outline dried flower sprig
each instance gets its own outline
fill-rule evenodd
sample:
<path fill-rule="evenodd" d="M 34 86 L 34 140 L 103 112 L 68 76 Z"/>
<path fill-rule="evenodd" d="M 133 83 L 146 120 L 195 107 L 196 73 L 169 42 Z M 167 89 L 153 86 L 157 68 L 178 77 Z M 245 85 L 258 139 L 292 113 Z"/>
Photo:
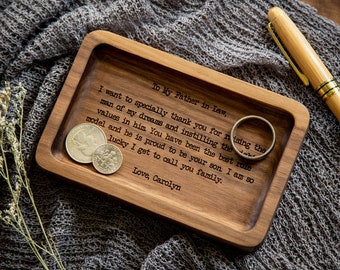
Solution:
<path fill-rule="evenodd" d="M 0 210 L 0 219 L 24 237 L 24 238 L 42 265 L 44 269 L 49 269 L 48 265 L 44 258 L 44 254 L 51 256 L 60 269 L 65 269 L 59 253 L 54 243 L 48 235 L 46 231 L 35 203 L 29 180 L 25 166 L 25 162 L 22 150 L 23 116 L 24 114 L 24 101 L 26 90 L 21 84 L 17 87 L 11 88 L 10 84 L 6 82 L 5 88 L 0 90 L 0 175 L 1 181 L 5 181 L 11 196 L 8 204 L 8 208 L 4 210 Z M 44 239 L 43 243 L 35 241 L 26 222 L 22 211 L 20 202 L 23 192 L 27 193 L 32 207 L 35 213 L 41 229 Z"/>

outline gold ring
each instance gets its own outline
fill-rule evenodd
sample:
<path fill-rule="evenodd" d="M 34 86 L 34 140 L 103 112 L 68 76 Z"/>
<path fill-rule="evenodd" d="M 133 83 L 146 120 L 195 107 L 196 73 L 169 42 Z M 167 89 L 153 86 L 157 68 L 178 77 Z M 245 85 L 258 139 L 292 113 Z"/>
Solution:
<path fill-rule="evenodd" d="M 254 115 L 248 115 L 238 120 L 233 126 L 231 130 L 230 138 L 232 146 L 234 150 L 237 154 L 245 159 L 256 161 L 264 158 L 273 150 L 276 140 L 276 135 L 275 130 L 272 124 L 266 119 L 260 116 Z M 264 122 L 270 127 L 272 134 L 272 142 L 270 146 L 265 152 L 260 155 L 252 156 L 254 155 L 248 155 L 240 151 L 236 146 L 234 140 L 235 134 L 236 136 L 236 131 L 239 125 L 250 119 L 256 119 L 260 120 Z"/>

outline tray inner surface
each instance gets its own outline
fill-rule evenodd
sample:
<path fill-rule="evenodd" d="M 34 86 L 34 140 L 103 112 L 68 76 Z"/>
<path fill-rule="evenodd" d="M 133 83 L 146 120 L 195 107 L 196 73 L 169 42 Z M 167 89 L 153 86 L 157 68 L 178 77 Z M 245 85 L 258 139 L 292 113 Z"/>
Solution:
<path fill-rule="evenodd" d="M 243 232 L 253 227 L 257 220 L 264 200 L 289 137 L 294 123 L 292 117 L 289 113 L 251 99 L 215 85 L 199 80 L 156 63 L 104 44 L 98 46 L 93 50 L 64 119 L 53 142 L 52 152 L 56 159 L 65 164 L 74 164 L 65 151 L 65 138 L 70 129 L 77 124 L 87 122 L 94 123 L 102 127 L 106 134 L 109 142 L 120 147 L 124 157 L 123 165 L 117 173 L 107 176 L 96 174 L 92 181 L 107 181 L 115 185 L 122 185 L 126 187 L 126 200 L 129 196 L 129 190 L 145 193 L 145 200 L 156 204 L 161 201 L 170 201 L 169 208 L 178 208 L 204 218 L 213 219 L 223 225 Z M 230 133 L 232 125 L 240 118 L 250 114 L 261 115 L 270 121 L 276 130 L 277 140 L 274 149 L 265 160 L 252 163 L 239 158 L 231 148 Z M 271 138 L 268 129 L 260 123 L 240 125 L 236 139 L 241 149 L 257 155 L 270 144 Z M 79 169 L 88 171 L 90 175 L 95 173 L 91 165 L 77 164 Z"/>

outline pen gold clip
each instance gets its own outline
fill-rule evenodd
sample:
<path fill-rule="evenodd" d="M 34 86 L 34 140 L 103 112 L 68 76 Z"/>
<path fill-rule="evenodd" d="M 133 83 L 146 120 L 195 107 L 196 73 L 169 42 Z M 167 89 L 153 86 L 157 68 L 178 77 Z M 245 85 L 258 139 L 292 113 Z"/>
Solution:
<path fill-rule="evenodd" d="M 340 85 L 329 71 L 315 51 L 295 24 L 281 8 L 277 7 L 272 7 L 268 12 L 268 18 L 269 20 L 268 29 L 275 42 L 296 73 L 306 86 L 311 85 L 313 89 L 317 92 L 338 120 L 340 123 Z"/>
<path fill-rule="evenodd" d="M 305 86 L 309 86 L 309 80 L 298 68 L 295 64 L 293 60 L 292 60 L 282 44 L 281 43 L 279 39 L 276 35 L 272 27 L 272 23 L 270 21 L 267 26 L 268 30 L 274 41 L 277 45 L 280 50 L 291 66 L 301 80 L 304 84 Z"/>

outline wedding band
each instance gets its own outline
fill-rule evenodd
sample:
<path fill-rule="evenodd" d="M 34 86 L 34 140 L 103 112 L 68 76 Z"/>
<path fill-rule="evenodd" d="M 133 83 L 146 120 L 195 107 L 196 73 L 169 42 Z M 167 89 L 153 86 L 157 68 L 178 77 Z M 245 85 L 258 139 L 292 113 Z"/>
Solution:
<path fill-rule="evenodd" d="M 274 147 L 276 140 L 276 134 L 273 125 L 266 119 L 260 116 L 254 115 L 248 115 L 238 120 L 234 125 L 231 130 L 230 139 L 232 146 L 235 152 L 242 157 L 246 159 L 255 161 L 260 160 L 264 158 L 271 152 Z M 234 140 L 235 134 L 236 136 L 236 131 L 240 124 L 251 119 L 256 119 L 260 120 L 264 122 L 270 127 L 272 134 L 272 141 L 270 147 L 263 153 L 259 155 L 253 156 L 248 154 L 248 155 L 240 151 L 236 146 Z"/>

